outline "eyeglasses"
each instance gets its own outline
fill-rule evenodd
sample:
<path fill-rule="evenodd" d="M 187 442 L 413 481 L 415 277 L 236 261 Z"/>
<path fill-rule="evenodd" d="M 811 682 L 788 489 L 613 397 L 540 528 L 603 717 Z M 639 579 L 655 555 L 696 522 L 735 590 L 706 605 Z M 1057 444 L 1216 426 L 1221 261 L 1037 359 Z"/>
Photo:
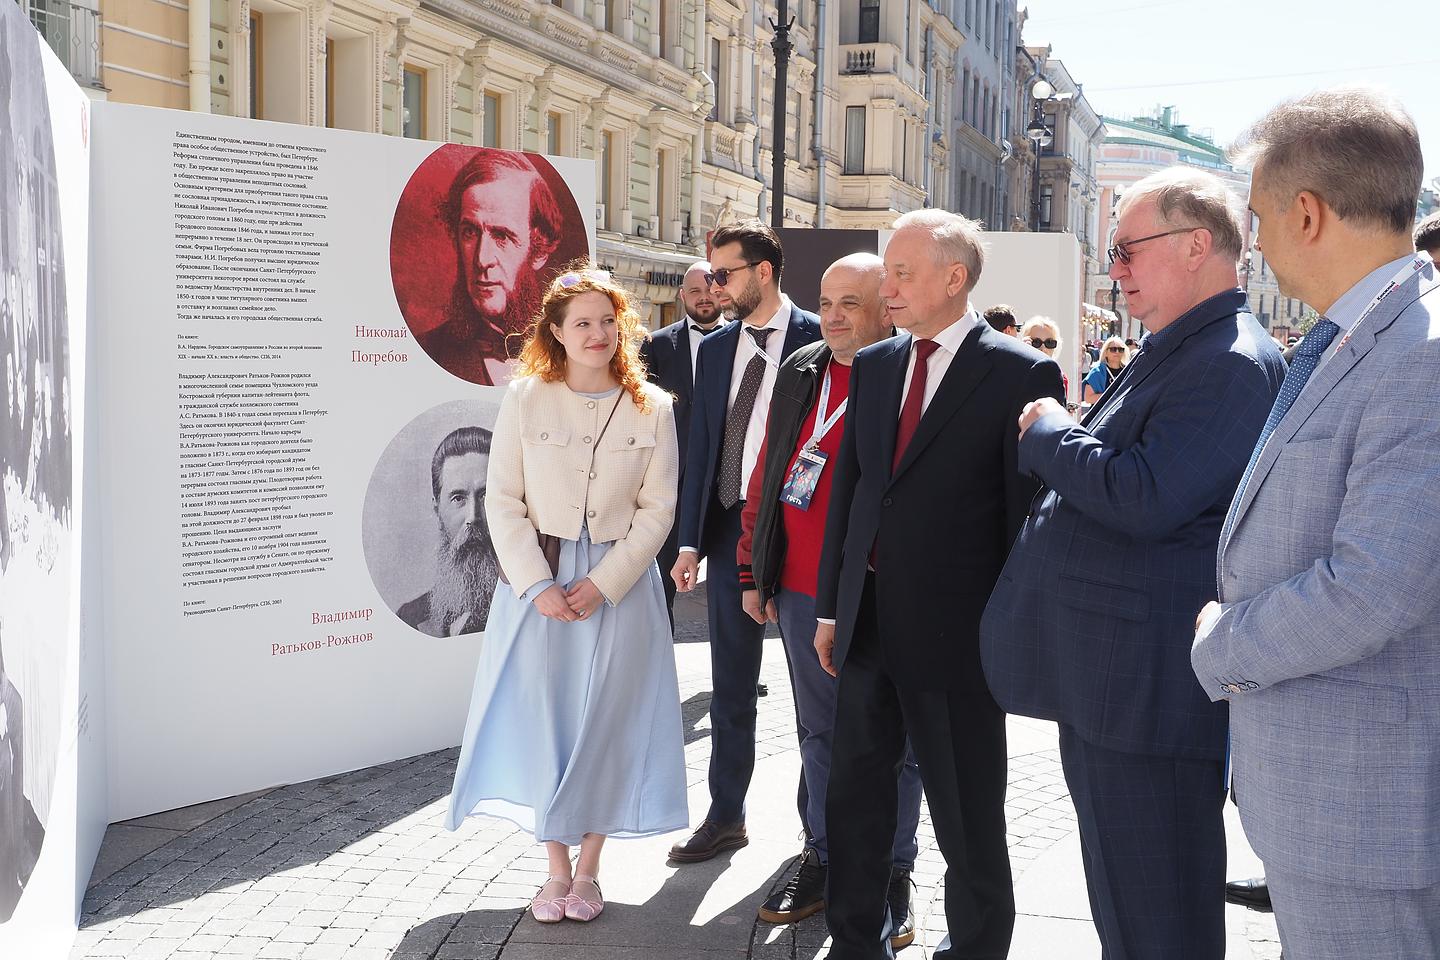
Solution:
<path fill-rule="evenodd" d="M 1043 338 L 1032 337 L 1027 340 L 1035 348 L 1057 349 L 1059 345 L 1058 339 L 1052 338 Z"/>
<path fill-rule="evenodd" d="M 751 268 L 764 261 L 746 262 L 743 266 L 734 268 L 721 268 L 705 274 L 706 282 L 722 288 L 728 285 L 731 275 L 745 269 Z"/>
<path fill-rule="evenodd" d="M 1132 257 L 1130 248 L 1147 241 L 1191 231 L 1202 228 L 1194 227 L 1184 227 L 1136 239 L 1118 243 L 1108 248 L 1107 253 L 1112 263 L 1129 264 Z"/>
<path fill-rule="evenodd" d="M 1118 346 L 1112 346 L 1106 348 L 1106 352 L 1112 352 L 1123 353 L 1126 348 Z"/>

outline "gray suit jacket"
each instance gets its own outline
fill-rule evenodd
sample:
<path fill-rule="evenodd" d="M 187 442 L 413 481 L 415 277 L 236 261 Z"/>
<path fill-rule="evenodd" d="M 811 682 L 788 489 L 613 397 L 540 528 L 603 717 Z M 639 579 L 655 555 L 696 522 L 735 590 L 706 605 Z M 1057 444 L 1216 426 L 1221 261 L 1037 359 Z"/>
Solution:
<path fill-rule="evenodd" d="M 1323 880 L 1397 889 L 1440 884 L 1440 519 L 1434 500 L 1440 488 L 1440 281 L 1432 264 L 1402 283 L 1318 372 L 1278 426 L 1222 530 L 1217 567 L 1222 614 L 1197 638 L 1191 657 L 1196 674 L 1212 700 L 1229 696 L 1235 785 L 1246 835 L 1266 865 Z"/>

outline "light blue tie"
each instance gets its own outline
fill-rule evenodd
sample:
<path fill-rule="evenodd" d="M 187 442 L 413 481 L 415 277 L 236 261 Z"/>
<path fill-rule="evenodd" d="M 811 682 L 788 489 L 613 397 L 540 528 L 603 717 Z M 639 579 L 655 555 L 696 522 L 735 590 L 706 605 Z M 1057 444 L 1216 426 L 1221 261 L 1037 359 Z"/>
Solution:
<path fill-rule="evenodd" d="M 1269 438 L 1301 393 L 1308 380 L 1317 368 L 1321 357 L 1340 330 L 1339 326 L 1329 319 L 1321 317 L 1308 331 L 1296 348 L 1279 393 L 1255 446 L 1239 485 L 1231 508 L 1232 514 L 1242 495 Z"/>

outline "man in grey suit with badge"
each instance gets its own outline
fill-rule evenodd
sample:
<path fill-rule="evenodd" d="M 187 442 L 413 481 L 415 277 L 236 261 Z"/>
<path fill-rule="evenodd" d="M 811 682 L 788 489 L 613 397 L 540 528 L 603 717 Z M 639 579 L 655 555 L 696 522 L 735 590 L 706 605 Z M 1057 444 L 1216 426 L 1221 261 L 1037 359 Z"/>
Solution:
<path fill-rule="evenodd" d="M 1440 521 L 1433 502 L 1440 485 L 1440 279 L 1428 254 L 1411 252 L 1410 232 L 1424 166 L 1415 125 L 1398 103 L 1372 90 L 1349 88 L 1317 92 L 1275 108 L 1244 136 L 1242 159 L 1253 166 L 1250 208 L 1260 218 L 1259 243 L 1285 295 L 1301 299 L 1322 315 L 1300 343 L 1222 528 L 1218 559 L 1219 599 L 1200 612 L 1192 655 L 1193 671 L 1212 700 L 1229 699 L 1234 784 L 1247 837 L 1264 862 L 1283 948 L 1290 959 L 1440 957 Z"/>

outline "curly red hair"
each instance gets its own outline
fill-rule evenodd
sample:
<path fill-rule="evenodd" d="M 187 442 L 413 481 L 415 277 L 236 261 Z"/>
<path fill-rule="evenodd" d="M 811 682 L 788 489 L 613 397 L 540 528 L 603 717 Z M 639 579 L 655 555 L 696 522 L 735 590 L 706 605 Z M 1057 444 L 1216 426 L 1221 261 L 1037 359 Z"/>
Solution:
<path fill-rule="evenodd" d="M 611 373 L 641 411 L 650 412 L 652 402 L 643 389 L 648 374 L 639 353 L 639 345 L 644 336 L 640 315 L 634 308 L 628 294 L 610 275 L 588 260 L 580 260 L 567 265 L 566 270 L 555 277 L 544 294 L 540 311 L 532 321 L 519 358 L 518 376 L 537 376 L 547 382 L 562 380 L 566 374 L 567 355 L 564 345 L 556 339 L 552 327 L 562 327 L 570 302 L 583 293 L 601 292 L 610 299 L 615 314 L 618 340 L 615 353 L 610 362 Z"/>

